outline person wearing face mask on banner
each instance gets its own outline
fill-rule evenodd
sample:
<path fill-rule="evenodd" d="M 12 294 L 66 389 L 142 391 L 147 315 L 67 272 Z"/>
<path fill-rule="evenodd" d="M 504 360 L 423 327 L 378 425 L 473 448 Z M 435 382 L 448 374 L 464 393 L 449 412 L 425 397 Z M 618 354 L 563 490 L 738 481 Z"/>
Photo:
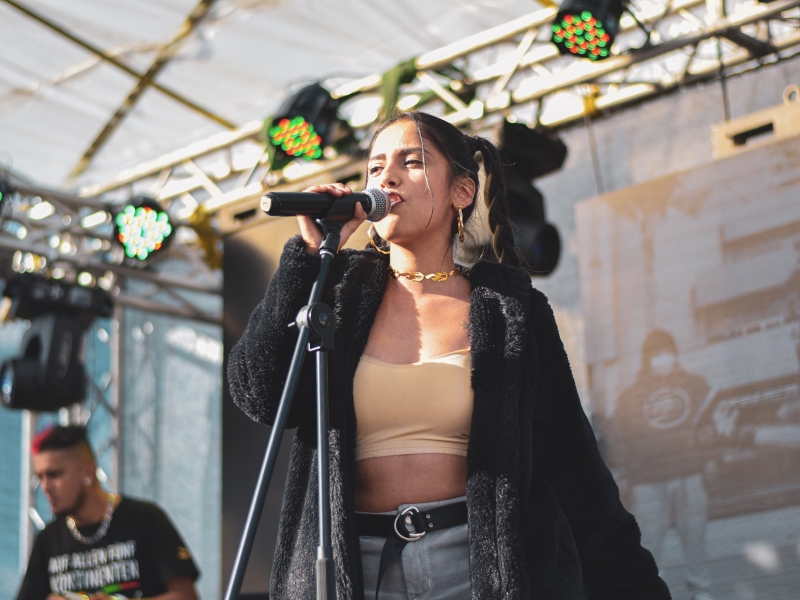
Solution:
<path fill-rule="evenodd" d="M 641 525 L 643 546 L 652 552 L 657 561 L 663 556 L 665 538 L 670 528 L 674 526 L 681 541 L 687 564 L 686 584 L 693 600 L 712 600 L 706 589 L 710 583 L 705 563 L 706 529 L 709 502 L 703 479 L 707 453 L 696 432 L 697 419 L 711 391 L 705 377 L 685 371 L 679 361 L 677 345 L 671 333 L 657 328 L 648 334 L 642 345 L 642 365 L 634 383 L 621 394 L 615 408 L 613 420 L 616 466 L 620 468 L 618 480 L 623 487 L 630 486 L 632 510 Z"/>
<path fill-rule="evenodd" d="M 391 214 L 370 227 L 370 245 L 364 250 L 343 249 L 334 260 L 322 300 L 333 308 L 336 320 L 335 347 L 329 357 L 331 525 L 338 600 L 460 599 L 663 600 L 671 597 L 650 553 L 640 546 L 638 525 L 621 504 L 617 488 L 598 451 L 592 429 L 583 411 L 551 308 L 519 264 L 508 214 L 499 150 L 486 139 L 468 135 L 438 117 L 414 110 L 394 117 L 379 127 L 369 148 L 367 186 L 381 188 L 392 202 Z M 243 336 L 229 355 L 228 381 L 234 401 L 251 419 L 272 424 L 297 333 L 288 327 L 305 301 L 317 272 L 321 234 L 311 219 L 298 217 L 302 235 L 289 240 L 264 298 L 253 312 Z M 306 360 L 287 425 L 296 428 L 269 591 L 271 600 L 314 599 L 318 515 L 313 361 Z M 491 247 L 469 267 L 454 260 L 477 224 L 478 214 L 486 215 L 492 234 Z M 367 216 L 359 205 L 354 219 L 342 228 L 342 245 Z M 352 191 L 338 182 L 305 190 L 341 196 Z"/>

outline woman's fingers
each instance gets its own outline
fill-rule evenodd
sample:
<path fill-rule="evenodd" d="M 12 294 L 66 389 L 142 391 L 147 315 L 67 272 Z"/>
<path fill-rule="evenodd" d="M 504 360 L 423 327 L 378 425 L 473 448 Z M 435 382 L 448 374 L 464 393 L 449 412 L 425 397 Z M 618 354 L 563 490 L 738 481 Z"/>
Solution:
<path fill-rule="evenodd" d="M 297 216 L 302 236 L 305 242 L 307 251 L 311 253 L 318 253 L 322 240 L 322 235 L 318 226 L 311 217 Z M 349 238 L 367 218 L 367 214 L 360 203 L 356 203 L 353 218 L 344 225 L 340 234 L 340 250 Z M 303 192 L 329 194 L 336 197 L 352 194 L 352 190 L 347 186 L 341 183 L 315 185 L 305 189 Z"/>
<path fill-rule="evenodd" d="M 330 194 L 338 197 L 352 193 L 352 189 L 341 183 L 334 183 L 330 184 L 323 184 L 312 186 L 302 191 L 308 193 L 330 193 Z"/>
<path fill-rule="evenodd" d="M 354 219 L 355 220 L 362 222 L 367 219 L 367 214 L 360 202 L 356 204 L 355 210 Z"/>
<path fill-rule="evenodd" d="M 364 210 L 360 203 L 356 203 L 355 207 L 354 218 L 347 222 L 343 227 L 340 236 L 340 243 L 339 248 L 341 249 L 350 237 L 367 218 L 367 214 Z"/>
<path fill-rule="evenodd" d="M 306 246 L 306 250 L 312 254 L 316 254 L 319 250 L 322 240 L 321 232 L 315 222 L 310 217 L 298 215 L 297 218 L 300 231 Z"/>
<path fill-rule="evenodd" d="M 314 254 L 318 253 L 322 240 L 322 235 L 319 228 L 312 218 L 298 215 L 297 217 L 300 230 L 308 252 Z M 330 184 L 323 184 L 312 186 L 302 191 L 308 193 L 314 193 L 329 194 L 336 197 L 352 193 L 351 190 L 343 184 L 339 183 L 334 183 Z"/>

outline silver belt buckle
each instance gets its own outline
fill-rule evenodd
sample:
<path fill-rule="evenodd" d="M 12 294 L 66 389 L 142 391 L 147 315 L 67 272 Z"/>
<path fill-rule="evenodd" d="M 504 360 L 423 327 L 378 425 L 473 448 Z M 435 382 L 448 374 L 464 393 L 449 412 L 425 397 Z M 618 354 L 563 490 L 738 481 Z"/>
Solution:
<path fill-rule="evenodd" d="M 397 536 L 407 542 L 413 542 L 417 541 L 424 536 L 427 532 L 424 531 L 420 533 L 410 533 L 404 529 L 404 533 L 401 532 L 398 526 L 400 517 L 405 517 L 405 523 L 409 525 L 413 525 L 410 515 L 416 514 L 420 512 L 416 507 L 413 506 L 406 509 L 396 516 L 394 523 L 394 529 Z"/>

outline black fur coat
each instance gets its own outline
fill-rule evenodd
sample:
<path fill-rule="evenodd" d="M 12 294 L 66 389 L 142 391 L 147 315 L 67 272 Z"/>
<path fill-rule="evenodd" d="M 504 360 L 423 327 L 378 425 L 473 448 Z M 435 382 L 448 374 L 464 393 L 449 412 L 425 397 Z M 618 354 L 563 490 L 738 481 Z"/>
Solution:
<path fill-rule="evenodd" d="M 671 598 L 650 553 L 640 546 L 640 531 L 633 517 L 621 505 L 617 488 L 598 451 L 593 432 L 583 412 L 552 311 L 544 295 L 533 288 L 524 270 L 482 261 L 464 273 L 471 282 L 470 335 L 474 408 L 469 444 L 467 496 L 472 594 L 473 599 L 590 600 L 658 600 Z M 339 600 L 363 599 L 362 574 L 354 505 L 356 418 L 353 399 L 353 378 L 388 280 L 387 258 L 372 250 L 343 250 L 333 262 L 323 300 L 334 308 L 336 319 L 335 350 L 330 355 L 330 445 L 332 541 Z M 274 416 L 298 330 L 286 328 L 307 299 L 320 259 L 307 253 L 300 237 L 287 242 L 279 266 L 263 300 L 253 312 L 241 341 L 230 352 L 228 375 L 230 388 L 236 404 L 254 420 L 269 424 Z M 289 419 L 289 427 L 298 427 L 291 456 L 271 584 L 271 599 L 315 599 L 315 560 L 317 541 L 317 490 L 313 361 L 307 359 Z"/>

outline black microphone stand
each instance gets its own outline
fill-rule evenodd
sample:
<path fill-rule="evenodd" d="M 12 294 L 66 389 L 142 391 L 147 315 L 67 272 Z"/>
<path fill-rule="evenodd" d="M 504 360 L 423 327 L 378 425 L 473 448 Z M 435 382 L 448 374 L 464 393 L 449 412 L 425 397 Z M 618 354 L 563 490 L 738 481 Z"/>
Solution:
<path fill-rule="evenodd" d="M 241 587 L 276 460 L 286 422 L 297 385 L 306 351 L 316 353 L 317 415 L 317 434 L 319 537 L 316 565 L 317 600 L 336 600 L 335 574 L 332 556 L 330 510 L 329 470 L 328 399 L 328 351 L 333 350 L 335 325 L 333 310 L 323 303 L 319 302 L 331 263 L 338 252 L 341 229 L 353 216 L 353 203 L 345 196 L 335 203 L 326 218 L 316 220 L 323 232 L 323 239 L 319 252 L 321 261 L 318 274 L 311 291 L 308 304 L 300 309 L 294 323 L 288 325 L 298 327 L 298 337 L 267 445 L 264 457 L 225 595 L 225 600 L 238 600 Z"/>

